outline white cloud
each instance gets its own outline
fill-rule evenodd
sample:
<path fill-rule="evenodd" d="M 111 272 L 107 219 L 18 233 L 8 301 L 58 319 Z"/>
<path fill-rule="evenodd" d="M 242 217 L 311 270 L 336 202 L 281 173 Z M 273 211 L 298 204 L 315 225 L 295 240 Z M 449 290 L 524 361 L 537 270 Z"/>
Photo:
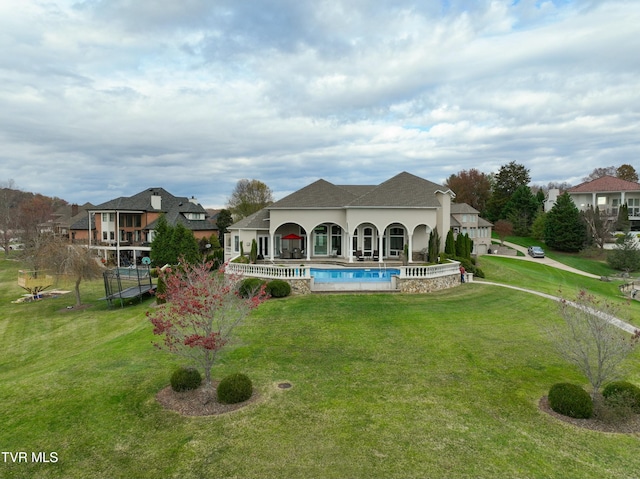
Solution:
<path fill-rule="evenodd" d="M 477 168 L 490 173 L 512 159 L 530 168 L 534 182 L 575 181 L 596 167 L 634 163 L 638 155 L 640 42 L 637 33 L 640 3 L 627 1 L 468 1 L 426 2 L 400 1 L 251 2 L 190 0 L 182 2 L 149 0 L 9 1 L 0 5 L 0 181 L 14 180 L 21 188 L 78 202 L 99 202 L 159 185 L 178 195 L 198 197 L 206 206 L 222 206 L 240 177 L 258 178 L 283 195 L 320 177 L 338 183 L 377 183 L 405 170 L 439 182 L 462 169 Z"/>

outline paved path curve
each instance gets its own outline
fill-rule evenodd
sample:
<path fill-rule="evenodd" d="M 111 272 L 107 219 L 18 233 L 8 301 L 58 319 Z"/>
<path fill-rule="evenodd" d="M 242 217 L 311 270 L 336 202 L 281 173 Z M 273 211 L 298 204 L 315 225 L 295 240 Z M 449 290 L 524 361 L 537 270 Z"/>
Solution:
<path fill-rule="evenodd" d="M 559 302 L 563 299 L 553 295 L 511 285 L 486 281 L 478 279 L 478 280 L 474 277 L 473 283 L 503 287 L 533 294 Z M 635 326 L 625 322 L 620 319 L 602 312 L 591 309 L 587 309 L 587 311 L 594 313 L 601 318 L 621 329 L 631 334 L 636 334 L 638 330 Z M 584 307 L 572 301 L 567 301 L 567 303 L 574 307 L 583 309 Z"/>
<path fill-rule="evenodd" d="M 522 252 L 526 256 L 515 256 L 497 255 L 521 260 L 525 260 L 537 262 L 553 267 L 596 279 L 600 279 L 600 276 L 585 272 L 571 267 L 549 258 L 534 258 L 529 255 L 527 248 L 510 242 L 504 242 L 505 245 Z M 521 291 L 536 295 L 559 302 L 562 298 L 545 293 L 506 284 L 490 282 L 474 278 L 474 283 L 498 286 Z M 639 330 L 634 326 L 625 322 L 620 319 L 602 312 L 595 311 L 598 316 L 619 328 L 631 334 L 635 334 Z M 574 307 L 580 308 L 581 306 L 571 301 L 567 302 Z"/>

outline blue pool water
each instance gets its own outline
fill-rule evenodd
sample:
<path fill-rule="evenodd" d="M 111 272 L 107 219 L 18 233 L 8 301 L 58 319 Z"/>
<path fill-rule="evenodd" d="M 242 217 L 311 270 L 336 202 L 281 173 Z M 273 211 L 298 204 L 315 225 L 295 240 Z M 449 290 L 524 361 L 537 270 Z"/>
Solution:
<path fill-rule="evenodd" d="M 316 283 L 347 282 L 390 282 L 393 275 L 399 275 L 401 270 L 392 268 L 388 269 L 369 268 L 329 269 L 310 268 L 310 273 Z"/>

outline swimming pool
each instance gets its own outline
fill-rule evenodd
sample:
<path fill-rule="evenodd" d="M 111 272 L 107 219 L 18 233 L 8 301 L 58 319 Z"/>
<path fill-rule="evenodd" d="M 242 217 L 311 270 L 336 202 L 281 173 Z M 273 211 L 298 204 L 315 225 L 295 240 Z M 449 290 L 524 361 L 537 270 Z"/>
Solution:
<path fill-rule="evenodd" d="M 310 268 L 310 274 L 316 283 L 351 282 L 390 282 L 392 276 L 400 274 L 400 270 L 393 268 L 356 268 L 334 269 L 328 269 Z"/>

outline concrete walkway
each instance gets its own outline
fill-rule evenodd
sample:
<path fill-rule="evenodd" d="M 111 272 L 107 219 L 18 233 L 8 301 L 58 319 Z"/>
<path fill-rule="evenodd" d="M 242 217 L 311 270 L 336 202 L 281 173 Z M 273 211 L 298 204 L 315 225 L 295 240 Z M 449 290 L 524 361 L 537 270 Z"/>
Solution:
<path fill-rule="evenodd" d="M 594 275 L 568 266 L 549 258 L 532 258 L 528 253 L 527 248 L 508 242 L 504 242 L 505 245 L 517 250 L 523 252 L 525 256 L 517 256 L 495 255 L 523 260 L 538 262 L 553 267 L 596 279 L 600 279 L 600 276 Z M 496 283 L 474 278 L 474 283 L 503 287 L 529 293 L 559 302 L 562 298 L 552 295 L 520 287 L 500 283 Z M 625 331 L 631 334 L 636 334 L 638 328 L 615 317 L 599 311 L 589 310 L 591 312 L 596 314 L 604 320 Z M 572 306 L 578 308 L 583 307 L 572 301 L 566 301 Z"/>
<path fill-rule="evenodd" d="M 473 284 L 480 284 L 503 287 L 536 295 L 559 302 L 562 298 L 553 295 L 515 286 L 500 283 L 496 283 L 474 278 Z M 595 314 L 606 321 L 623 330 L 631 334 L 635 334 L 638 330 L 638 328 L 615 317 L 599 311 L 589 309 L 588 311 Z M 582 306 L 572 301 L 567 301 L 567 303 L 576 308 L 583 308 Z"/>

